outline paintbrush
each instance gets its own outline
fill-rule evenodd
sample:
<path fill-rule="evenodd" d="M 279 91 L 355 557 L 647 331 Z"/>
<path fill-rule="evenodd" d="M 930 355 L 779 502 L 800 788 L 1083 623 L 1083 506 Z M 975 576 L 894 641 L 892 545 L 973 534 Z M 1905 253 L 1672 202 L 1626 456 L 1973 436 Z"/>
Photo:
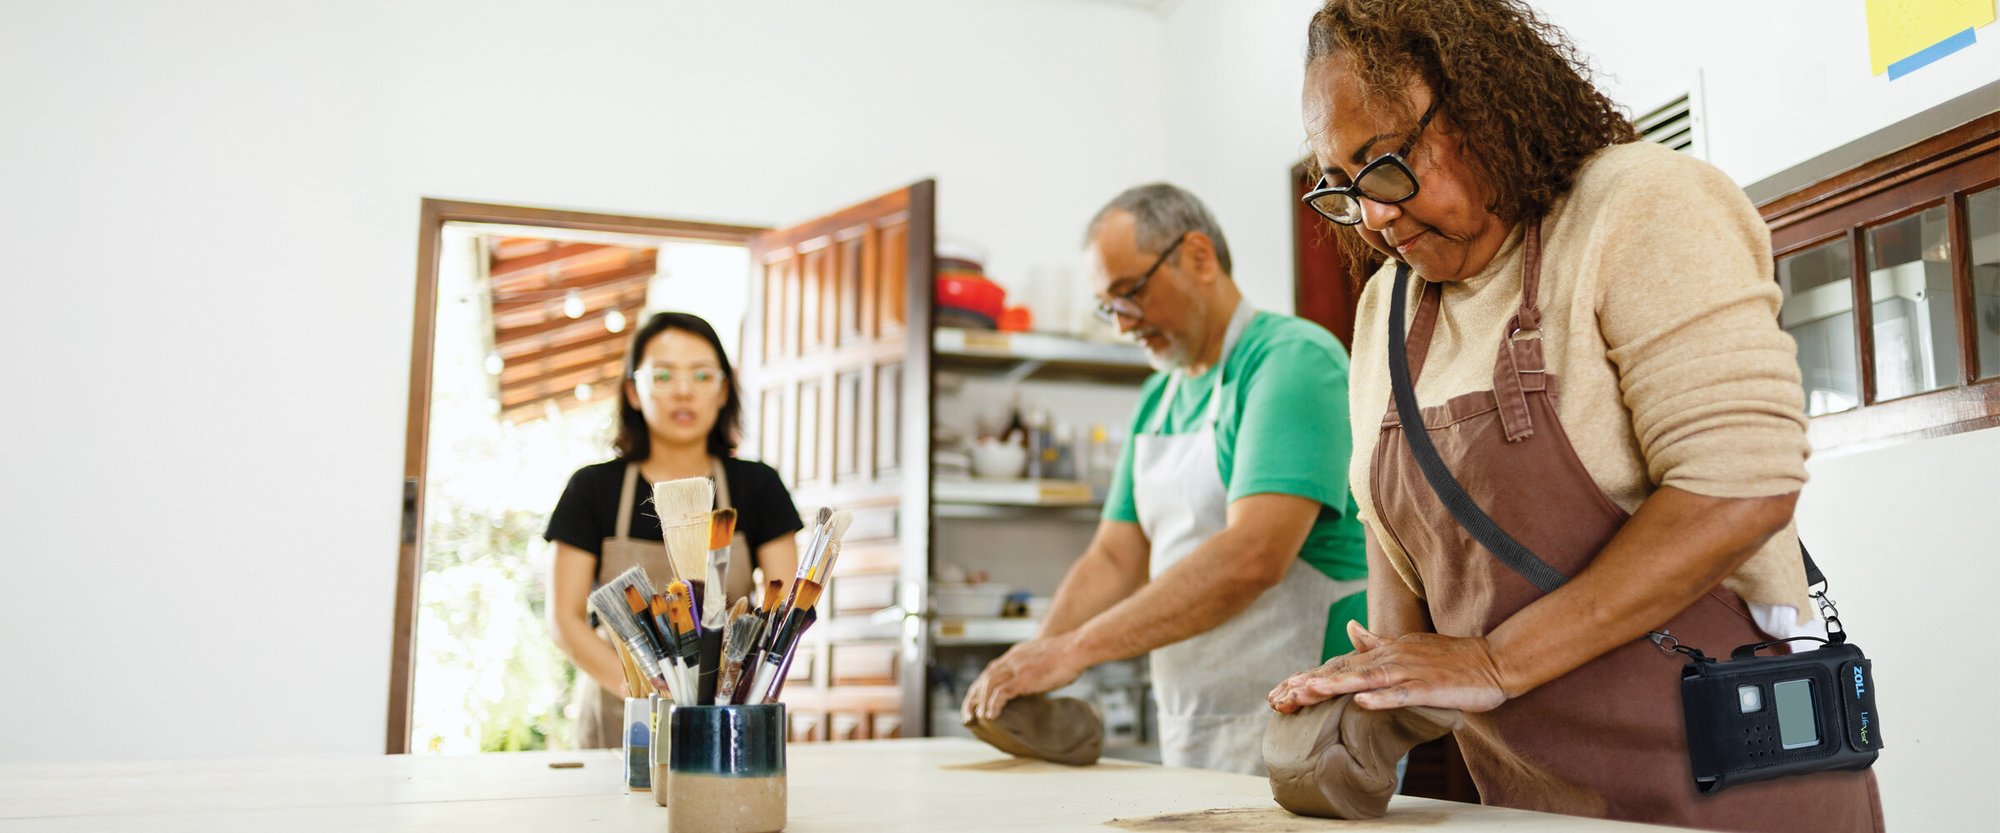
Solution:
<path fill-rule="evenodd" d="M 759 633 L 766 635 L 773 629 L 780 595 L 784 587 L 784 582 L 780 579 L 770 579 L 767 583 L 763 598 L 757 609 L 756 614 L 764 623 Z"/>
<path fill-rule="evenodd" d="M 683 581 L 669 585 L 669 619 L 676 632 L 678 652 L 683 661 L 677 670 L 682 678 L 682 691 L 688 699 L 682 700 L 677 698 L 677 702 L 687 705 L 698 705 L 698 669 L 694 668 L 698 655 L 698 626 L 693 618 L 688 584 Z"/>
<path fill-rule="evenodd" d="M 823 550 L 822 557 L 808 578 L 825 587 L 841 552 L 843 544 L 842 540 L 836 538 L 829 541 Z"/>
<path fill-rule="evenodd" d="M 797 645 L 797 636 L 804 626 L 806 613 L 817 601 L 822 589 L 816 582 L 802 579 L 794 585 L 795 595 L 791 601 L 792 605 L 783 617 L 783 623 L 769 641 L 765 654 L 753 678 L 752 702 L 772 702 L 759 696 L 770 691 L 773 676 Z"/>
<path fill-rule="evenodd" d="M 679 659 L 678 641 L 674 634 L 668 614 L 668 603 L 666 594 L 655 594 L 650 600 L 648 613 L 655 631 L 662 636 L 663 658 Z"/>
<path fill-rule="evenodd" d="M 715 705 L 732 704 L 741 679 L 744 664 L 756 639 L 756 631 L 762 620 L 748 612 L 748 598 L 738 600 L 731 610 L 729 620 L 724 632 L 723 659 L 718 675 Z"/>
<path fill-rule="evenodd" d="M 762 702 L 769 703 L 778 702 L 785 684 L 788 679 L 791 666 L 797 651 L 788 651 L 776 671 L 770 691 Z M 802 638 L 804 633 L 817 619 L 816 609 L 808 609 L 804 613 L 793 637 L 795 646 Z"/>
<path fill-rule="evenodd" d="M 650 632 L 633 614 L 624 596 L 624 588 L 633 585 L 634 572 L 643 580 L 643 571 L 634 567 L 590 593 L 589 603 L 601 619 L 620 640 L 624 641 L 633 656 L 657 687 L 667 688 L 666 676 L 659 663 L 659 647 L 653 644 Z"/>
<path fill-rule="evenodd" d="M 698 674 L 698 703 L 711 703 L 716 693 L 724 646 L 724 631 L 731 620 L 725 579 L 731 556 L 731 543 L 737 518 L 736 509 L 726 508 L 712 512 L 709 528 L 708 551 L 706 555 L 705 590 L 701 595 L 698 618 L 701 624 L 697 662 Z"/>
<path fill-rule="evenodd" d="M 655 508 L 661 523 L 664 540 L 675 575 L 674 580 L 695 582 L 702 579 L 709 537 L 710 515 L 714 499 L 714 484 L 706 478 L 698 477 L 654 483 Z"/>
<path fill-rule="evenodd" d="M 777 703 L 779 696 L 785 693 L 785 680 L 792 675 L 792 660 L 798 659 L 799 653 L 797 648 L 804 640 L 806 629 L 812 627 L 812 623 L 819 621 L 819 611 L 809 609 L 799 616 L 798 627 L 792 631 L 792 649 L 785 651 L 783 659 L 779 660 L 771 674 L 771 683 L 764 690 L 762 695 L 751 695 L 760 703 Z"/>
<path fill-rule="evenodd" d="M 663 648 L 668 645 L 666 632 L 659 630 L 651 618 L 649 594 L 643 593 L 636 585 L 628 584 L 623 587 L 624 599 L 630 611 L 641 626 L 649 630 L 655 645 Z"/>
<path fill-rule="evenodd" d="M 613 645 L 617 652 L 626 687 L 626 696 L 643 697 L 653 691 L 652 687 L 644 681 L 644 676 L 623 640 L 614 640 Z"/>
<path fill-rule="evenodd" d="M 824 574 L 821 569 L 821 561 L 828 545 L 841 539 L 853 521 L 853 514 L 845 509 L 830 514 L 821 534 L 816 535 L 813 542 L 801 557 L 796 577 L 781 610 L 788 611 L 796 607 L 812 607 L 811 601 L 801 605 L 796 604 L 801 584 L 810 579 L 823 585 Z"/>
<path fill-rule="evenodd" d="M 713 511 L 709 529 L 708 550 L 706 556 L 706 578 L 707 586 L 702 609 L 702 625 L 708 629 L 721 630 L 730 621 L 728 594 L 725 582 L 731 559 L 732 540 L 738 517 L 733 507 Z"/>
<path fill-rule="evenodd" d="M 655 628 L 662 636 L 662 666 L 684 698 L 690 691 L 683 679 L 688 659 L 681 654 L 679 635 L 673 625 L 668 594 L 658 594 L 653 597 L 649 606 L 649 614 Z"/>

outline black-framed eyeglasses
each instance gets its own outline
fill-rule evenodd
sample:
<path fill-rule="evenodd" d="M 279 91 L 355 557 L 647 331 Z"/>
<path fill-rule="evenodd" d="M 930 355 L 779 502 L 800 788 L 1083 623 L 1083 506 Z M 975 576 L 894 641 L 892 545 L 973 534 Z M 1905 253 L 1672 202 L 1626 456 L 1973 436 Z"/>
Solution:
<path fill-rule="evenodd" d="M 1361 198 L 1383 205 L 1397 204 L 1413 198 L 1420 190 L 1417 179 L 1406 158 L 1438 107 L 1438 99 L 1433 99 L 1409 136 L 1396 152 L 1377 156 L 1361 167 L 1351 185 L 1327 186 L 1327 175 L 1322 175 L 1315 188 L 1303 197 L 1303 201 L 1321 215 L 1334 223 L 1350 226 L 1362 223 Z"/>
<path fill-rule="evenodd" d="M 1119 317 L 1136 320 L 1143 316 L 1143 312 L 1136 299 L 1144 290 L 1152 277 L 1192 232 L 1183 232 L 1174 242 L 1164 249 L 1155 261 L 1127 290 L 1113 294 L 1099 303 L 1096 309 L 1096 315 L 1101 321 L 1110 322 Z"/>

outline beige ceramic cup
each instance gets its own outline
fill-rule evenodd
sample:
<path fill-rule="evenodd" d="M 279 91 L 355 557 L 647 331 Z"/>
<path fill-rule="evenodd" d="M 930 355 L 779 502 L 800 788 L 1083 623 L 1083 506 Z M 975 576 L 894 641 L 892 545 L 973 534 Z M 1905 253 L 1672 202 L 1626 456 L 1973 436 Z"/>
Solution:
<path fill-rule="evenodd" d="M 668 762 L 669 828 L 675 831 L 701 831 L 705 833 L 777 833 L 787 824 L 787 790 L 785 764 L 785 712 L 782 704 L 715 706 L 677 706 L 670 709 L 661 729 L 672 741 L 662 753 Z"/>

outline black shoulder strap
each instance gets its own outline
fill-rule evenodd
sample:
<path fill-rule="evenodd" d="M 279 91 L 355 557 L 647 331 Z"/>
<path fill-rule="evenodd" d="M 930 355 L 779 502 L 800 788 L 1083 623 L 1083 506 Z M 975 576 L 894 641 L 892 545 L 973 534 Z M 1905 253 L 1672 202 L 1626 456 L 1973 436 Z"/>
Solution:
<path fill-rule="evenodd" d="M 1497 558 L 1543 592 L 1548 594 L 1568 579 L 1510 536 L 1467 494 L 1437 453 L 1423 421 L 1410 378 L 1405 329 L 1409 266 L 1399 262 L 1396 268 L 1390 314 L 1388 355 L 1393 396 L 1404 436 L 1426 481 L 1457 521 Z"/>
<path fill-rule="evenodd" d="M 1565 583 L 1567 578 L 1509 535 L 1481 509 L 1451 473 L 1436 450 L 1424 425 L 1410 377 L 1405 328 L 1409 271 L 1408 264 L 1397 263 L 1390 314 L 1388 356 L 1393 396 L 1403 434 L 1426 481 L 1456 520 L 1490 553 L 1546 594 Z M 1801 552 L 1809 589 L 1824 586 L 1826 579 L 1801 542 Z M 1821 602 L 1824 615 L 1831 606 L 1823 588 L 1812 592 Z M 1830 627 L 1838 619 L 1830 616 Z"/>

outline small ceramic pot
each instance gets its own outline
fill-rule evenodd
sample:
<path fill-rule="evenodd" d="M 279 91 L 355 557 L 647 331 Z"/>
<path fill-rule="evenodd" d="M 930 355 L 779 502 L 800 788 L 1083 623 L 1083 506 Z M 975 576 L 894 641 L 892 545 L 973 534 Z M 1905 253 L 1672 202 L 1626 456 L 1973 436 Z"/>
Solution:
<path fill-rule="evenodd" d="M 714 706 L 677 706 L 670 708 L 663 730 L 673 743 L 667 745 L 669 829 L 710 833 L 777 833 L 787 823 L 787 792 L 785 766 L 785 716 L 783 704 Z"/>

